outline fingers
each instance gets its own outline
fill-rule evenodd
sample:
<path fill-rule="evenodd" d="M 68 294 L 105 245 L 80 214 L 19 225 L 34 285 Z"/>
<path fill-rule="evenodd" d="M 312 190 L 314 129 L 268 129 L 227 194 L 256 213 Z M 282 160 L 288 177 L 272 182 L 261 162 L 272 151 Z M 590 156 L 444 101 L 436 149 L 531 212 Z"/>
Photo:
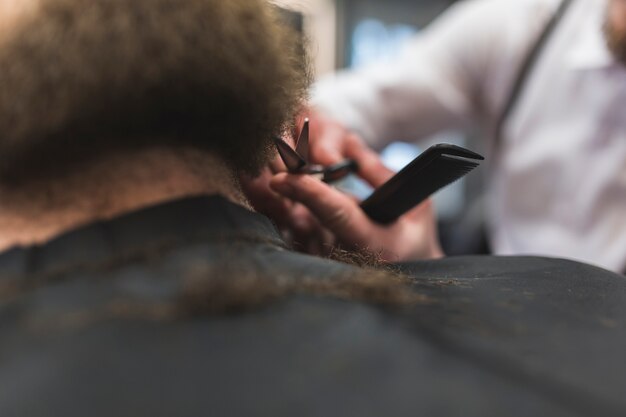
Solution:
<path fill-rule="evenodd" d="M 272 178 L 270 185 L 275 192 L 293 201 L 295 205 L 305 208 L 314 216 L 317 222 L 309 223 L 305 234 L 311 237 L 313 229 L 327 230 L 334 234 L 336 241 L 342 244 L 372 251 L 387 260 L 394 261 L 418 258 L 427 258 L 442 257 L 442 252 L 439 243 L 432 205 L 430 200 L 417 207 L 390 226 L 380 226 L 370 220 L 351 197 L 310 176 L 281 173 Z M 310 246 L 303 248 L 310 253 L 316 253 L 321 249 L 310 245 L 316 241 L 301 240 Z"/>
<path fill-rule="evenodd" d="M 324 228 L 328 228 L 340 241 L 352 244 L 361 244 L 367 236 L 371 226 L 370 222 L 357 204 L 348 196 L 314 178 L 305 175 L 301 176 L 285 174 L 278 174 L 272 180 L 270 184 L 273 190 L 290 199 L 306 206 L 315 216 Z"/>
<path fill-rule="evenodd" d="M 343 150 L 341 144 L 344 138 L 343 137 L 344 133 L 336 131 L 334 132 L 325 132 L 325 136 L 317 141 L 317 143 L 313 143 L 311 149 L 311 155 L 313 160 L 321 165 L 328 166 L 339 163 L 346 159 L 342 152 Z"/>
<path fill-rule="evenodd" d="M 429 198 L 414 208 L 403 216 L 404 224 L 410 225 L 414 231 L 414 235 L 420 237 L 420 241 L 412 252 L 412 256 L 406 256 L 405 259 L 434 259 L 443 257 L 444 253 L 441 247 L 437 226 L 436 215 L 433 200 Z"/>
<path fill-rule="evenodd" d="M 390 179 L 395 173 L 386 167 L 382 162 L 378 154 L 370 148 L 356 135 L 351 134 L 346 137 L 345 144 L 345 149 L 344 153 L 347 158 L 355 160 L 359 166 L 359 176 L 369 183 L 372 187 L 376 188 L 380 186 Z"/>
<path fill-rule="evenodd" d="M 271 171 L 266 169 L 257 178 L 252 178 L 245 176 L 241 176 L 240 181 L 243 191 L 255 210 L 276 220 L 278 225 L 282 226 L 280 220 L 285 218 L 291 210 L 293 203 L 280 195 L 273 192 L 270 186 L 270 181 L 273 175 Z"/>
<path fill-rule="evenodd" d="M 348 132 L 345 128 L 338 123 L 328 118 L 312 113 L 310 117 L 310 132 L 311 156 L 314 161 L 322 165 L 331 165 L 336 164 L 346 159 L 343 153 L 343 143 Z"/>
<path fill-rule="evenodd" d="M 313 255 L 322 256 L 326 254 L 333 245 L 334 241 L 334 236 L 326 229 L 325 229 L 306 207 L 300 204 L 294 204 L 294 209 L 291 214 L 291 225 L 289 229 L 292 238 L 291 242 L 297 250 Z"/>
<path fill-rule="evenodd" d="M 311 140 L 311 154 L 314 162 L 324 165 L 332 165 L 341 162 L 346 159 L 354 159 L 360 167 L 359 175 L 374 187 L 380 186 L 394 174 L 383 165 L 378 156 L 360 137 L 346 129 L 340 124 L 320 114 L 312 113 L 310 118 Z"/>
<path fill-rule="evenodd" d="M 424 201 L 407 212 L 404 216 L 412 218 L 416 218 L 431 217 L 436 220 L 435 210 L 432 198 L 428 198 L 428 199 Z"/>

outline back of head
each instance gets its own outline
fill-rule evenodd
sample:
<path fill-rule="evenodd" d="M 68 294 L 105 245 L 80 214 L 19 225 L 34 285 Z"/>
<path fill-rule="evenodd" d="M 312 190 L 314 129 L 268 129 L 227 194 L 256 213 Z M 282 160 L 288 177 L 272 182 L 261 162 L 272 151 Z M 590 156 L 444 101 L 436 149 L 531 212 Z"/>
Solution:
<path fill-rule="evenodd" d="M 20 180 L 39 173 L 63 169 L 107 151 L 157 145 L 206 149 L 224 158 L 233 169 L 254 172 L 267 160 L 271 149 L 270 137 L 281 130 L 297 108 L 306 86 L 305 72 L 296 55 L 298 48 L 277 25 L 267 5 L 260 0 L 39 0 L 37 6 L 0 39 L 0 176 L 2 181 Z"/>

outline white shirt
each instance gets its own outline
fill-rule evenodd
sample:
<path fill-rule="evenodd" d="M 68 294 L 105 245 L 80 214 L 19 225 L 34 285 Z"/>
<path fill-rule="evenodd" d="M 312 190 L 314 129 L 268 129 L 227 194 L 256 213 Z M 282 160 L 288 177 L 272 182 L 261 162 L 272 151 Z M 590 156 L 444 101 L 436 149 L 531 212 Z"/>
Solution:
<path fill-rule="evenodd" d="M 605 44 L 602 32 L 607 0 L 576 0 L 553 34 L 504 128 L 503 139 L 497 157 L 490 155 L 488 219 L 492 247 L 497 254 L 536 254 L 576 259 L 618 271 L 626 270 L 626 69 L 613 58 Z M 379 147 L 392 140 L 415 140 L 444 129 L 480 127 L 492 145 L 495 123 L 508 97 L 521 63 L 559 4 L 560 0 L 470 0 L 455 5 L 412 42 L 399 60 L 354 72 L 340 73 L 319 82 L 314 90 L 313 103 L 362 135 L 371 144 Z"/>

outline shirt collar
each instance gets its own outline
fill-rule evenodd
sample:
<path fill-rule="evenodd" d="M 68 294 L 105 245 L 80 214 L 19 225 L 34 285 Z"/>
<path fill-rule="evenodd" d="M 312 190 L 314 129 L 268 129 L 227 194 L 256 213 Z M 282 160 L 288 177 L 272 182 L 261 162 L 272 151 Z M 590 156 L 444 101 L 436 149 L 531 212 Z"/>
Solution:
<path fill-rule="evenodd" d="M 593 12 L 586 15 L 580 26 L 579 36 L 575 38 L 571 45 L 567 58 L 568 67 L 575 70 L 589 70 L 606 68 L 614 64 L 616 60 L 608 48 L 603 33 L 603 28 L 606 10 L 606 1 L 599 1 Z"/>

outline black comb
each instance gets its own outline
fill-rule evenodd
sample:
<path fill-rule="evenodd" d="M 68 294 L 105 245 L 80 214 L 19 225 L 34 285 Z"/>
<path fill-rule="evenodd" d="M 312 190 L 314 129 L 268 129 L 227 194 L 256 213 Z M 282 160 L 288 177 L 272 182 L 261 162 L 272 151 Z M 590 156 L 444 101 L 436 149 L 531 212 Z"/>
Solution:
<path fill-rule="evenodd" d="M 461 178 L 480 165 L 478 161 L 485 160 L 481 155 L 458 146 L 446 144 L 438 144 L 429 148 L 378 189 L 369 197 L 361 203 L 361 208 L 374 221 L 381 224 L 389 224 L 442 188 Z"/>

